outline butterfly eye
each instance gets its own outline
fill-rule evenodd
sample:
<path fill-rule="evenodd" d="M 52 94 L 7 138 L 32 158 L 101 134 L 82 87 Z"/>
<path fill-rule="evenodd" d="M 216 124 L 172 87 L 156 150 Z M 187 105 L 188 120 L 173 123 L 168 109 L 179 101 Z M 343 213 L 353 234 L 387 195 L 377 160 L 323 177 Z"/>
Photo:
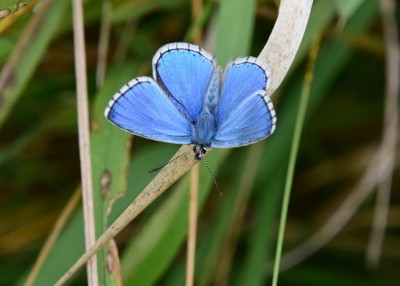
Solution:
<path fill-rule="evenodd" d="M 207 148 L 205 146 L 201 145 L 195 145 L 193 148 L 193 152 L 194 150 L 196 160 L 198 160 L 202 159 L 203 155 L 207 152 Z"/>

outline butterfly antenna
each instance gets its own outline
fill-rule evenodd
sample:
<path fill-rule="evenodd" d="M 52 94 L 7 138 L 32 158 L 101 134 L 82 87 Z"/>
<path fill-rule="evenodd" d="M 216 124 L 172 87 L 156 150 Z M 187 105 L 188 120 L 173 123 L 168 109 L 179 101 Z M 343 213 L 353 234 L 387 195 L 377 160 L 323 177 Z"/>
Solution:
<path fill-rule="evenodd" d="M 203 161 L 204 161 L 208 171 L 212 179 L 218 193 L 219 193 L 222 197 L 223 193 L 217 183 L 214 175 L 212 172 L 206 159 L 203 156 Z"/>
<path fill-rule="evenodd" d="M 154 169 L 149 170 L 148 173 L 149 174 L 160 170 L 167 165 L 182 157 L 188 155 L 186 154 L 190 152 L 185 152 L 187 153 L 184 153 L 175 158 L 160 166 Z"/>

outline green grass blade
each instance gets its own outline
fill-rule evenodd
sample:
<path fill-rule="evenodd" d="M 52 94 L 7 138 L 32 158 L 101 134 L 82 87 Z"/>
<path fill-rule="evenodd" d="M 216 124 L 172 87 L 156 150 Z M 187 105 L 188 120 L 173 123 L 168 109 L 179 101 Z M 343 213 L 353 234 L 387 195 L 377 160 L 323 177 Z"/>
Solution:
<path fill-rule="evenodd" d="M 254 19 L 256 3 L 254 0 L 249 1 L 239 0 L 223 0 L 220 4 L 218 17 L 216 47 L 216 56 L 220 65 L 225 66 L 229 60 L 239 56 L 247 56 L 251 47 L 254 23 Z"/>
<path fill-rule="evenodd" d="M 50 3 L 42 22 L 38 27 L 29 43 L 18 59 L 17 63 L 11 73 L 13 80 L 2 90 L 0 92 L 2 99 L 2 103 L 0 106 L 0 129 L 26 87 L 27 84 L 41 60 L 49 44 L 56 33 L 57 29 L 63 20 L 63 16 L 59 15 L 65 15 L 65 12 L 70 2 L 66 0 L 60 0 L 58 1 L 53 1 Z"/>
<path fill-rule="evenodd" d="M 122 67 L 118 66 L 110 70 L 106 85 L 104 86 L 96 97 L 96 101 L 94 105 L 93 112 L 91 139 L 91 146 L 93 173 L 93 193 L 95 217 L 95 224 L 96 236 L 99 237 L 106 229 L 108 225 L 108 214 L 112 207 L 113 202 L 119 197 L 125 193 L 127 184 L 127 176 L 130 154 L 130 135 L 111 124 L 104 116 L 104 111 L 113 94 L 128 81 L 133 78 L 134 71 L 137 70 L 134 64 L 126 64 Z M 111 273 L 103 266 L 107 264 L 107 259 L 108 247 L 105 247 L 97 254 L 98 262 L 99 284 L 104 285 L 115 285 L 116 278 L 114 276 L 119 274 L 115 273 Z"/>
<path fill-rule="evenodd" d="M 365 1 L 366 0 L 354 0 L 350 1 L 344 0 L 336 0 L 336 4 L 340 17 L 341 15 L 342 21 L 345 21 L 353 16 L 353 15 Z"/>
<path fill-rule="evenodd" d="M 10 13 L 16 12 L 18 10 L 25 5 L 29 4 L 33 1 L 31 0 L 2 0 L 0 3 L 0 12 L 4 10 L 6 10 Z"/>
<path fill-rule="evenodd" d="M 117 22 L 124 21 L 135 18 L 138 18 L 150 12 L 160 10 L 172 9 L 176 8 L 180 6 L 189 4 L 187 0 L 167 0 L 169 1 L 161 0 L 154 0 L 150 1 L 127 1 L 123 2 L 119 5 L 117 5 L 113 11 L 111 18 L 112 22 Z"/>
<path fill-rule="evenodd" d="M 290 150 L 289 161 L 284 190 L 280 221 L 278 237 L 278 241 L 276 249 L 273 277 L 272 285 L 277 286 L 283 243 L 287 217 L 289 202 L 297 156 L 300 143 L 301 133 L 303 128 L 305 115 L 309 97 L 311 81 L 313 76 L 314 63 L 319 49 L 319 40 L 317 40 L 316 46 L 312 48 L 303 86 L 296 121 L 292 143 Z"/>

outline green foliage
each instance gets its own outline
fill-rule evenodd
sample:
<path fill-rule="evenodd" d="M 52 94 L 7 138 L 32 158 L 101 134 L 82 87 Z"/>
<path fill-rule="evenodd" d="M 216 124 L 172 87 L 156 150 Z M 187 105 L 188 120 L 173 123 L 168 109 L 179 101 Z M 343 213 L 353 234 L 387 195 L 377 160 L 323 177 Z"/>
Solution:
<path fill-rule="evenodd" d="M 195 285 L 269 285 L 283 191 L 308 53 L 311 45 L 317 37 L 321 37 L 321 48 L 316 64 L 296 165 L 283 252 L 300 245 L 321 227 L 357 183 L 381 137 L 384 82 L 384 54 L 361 44 L 373 38 L 382 47 L 378 1 L 315 1 L 305 36 L 289 75 L 273 97 L 278 116 L 277 129 L 273 136 L 252 146 L 228 150 L 213 150 L 207 158 L 224 195 L 217 195 L 205 165 L 200 161 L 199 216 L 195 280 Z M 0 223 L 0 285 L 22 285 L 59 213 L 80 181 L 77 136 L 75 85 L 70 1 L 52 1 L 35 33 L 15 63 L 9 84 L 0 93 L 0 184 L 2 188 L 0 215 L 3 219 Z M 200 29 L 215 53 L 220 64 L 225 65 L 233 56 L 258 55 L 275 23 L 269 15 L 277 14 L 276 1 L 254 1 L 242 0 L 204 1 L 204 9 L 197 20 L 191 19 L 191 2 L 182 0 L 166 1 L 162 0 L 126 1 L 112 1 L 110 45 L 105 83 L 100 89 L 95 86 L 96 60 L 100 25 L 103 15 L 97 1 L 85 1 L 85 25 L 91 121 L 91 142 L 97 237 L 113 221 L 153 178 L 147 171 L 167 162 L 179 146 L 154 142 L 129 135 L 104 120 L 103 111 L 112 95 L 131 78 L 150 73 L 151 57 L 160 45 L 170 42 L 188 40 Z M 123 285 L 184 285 L 185 269 L 189 177 L 185 176 L 151 205 L 116 238 L 120 251 Z M 374 205 L 370 200 L 335 239 L 309 259 L 282 273 L 278 285 L 396 285 L 400 243 L 394 218 L 390 216 L 387 237 L 379 268 L 375 271 L 364 268 L 365 252 Z M 52 285 L 84 251 L 82 211 L 79 207 L 61 232 L 39 272 L 34 285 Z M 9 59 L 35 13 L 30 11 L 7 29 L 0 39 L 0 62 L 2 66 Z M 107 252 L 105 248 L 98 256 L 101 285 L 115 285 L 115 273 L 110 275 L 105 267 Z M 72 285 L 86 285 L 83 271 L 73 279 Z M 392 194 L 391 212 L 399 199 L 398 194 Z M 344 22 L 337 26 L 338 8 Z M 395 172 L 393 189 L 397 187 L 399 177 Z M 10 5 L 18 1 L 5 1 L 0 5 Z"/>
<path fill-rule="evenodd" d="M 57 28 L 58 28 L 63 17 L 59 16 L 64 14 L 69 1 L 62 0 L 60 1 L 56 1 L 51 3 L 48 9 L 48 16 L 43 19 L 43 23 L 26 35 L 29 39 L 20 51 L 15 68 L 10 71 L 8 83 L 2 87 L 2 105 L 0 109 L 0 129 L 19 98 L 36 68 L 43 56 L 49 43 L 54 36 Z"/>
<path fill-rule="evenodd" d="M 217 34 L 216 41 L 216 55 L 220 64 L 223 66 L 227 64 L 230 59 L 240 56 L 244 56 L 248 54 L 251 46 L 251 41 L 254 22 L 254 17 L 256 1 L 252 0 L 251 1 L 234 0 L 230 1 L 221 1 L 218 16 L 218 22 L 216 30 Z"/>
<path fill-rule="evenodd" d="M 14 12 L 21 8 L 22 7 L 33 1 L 31 0 L 2 0 L 0 3 L 0 11 L 5 10 L 9 11 L 10 12 Z"/>
<path fill-rule="evenodd" d="M 337 4 L 337 8 L 339 13 L 343 20 L 346 20 L 350 18 L 357 10 L 364 1 L 365 0 L 355 0 L 351 1 L 341 0 L 336 0 Z"/>

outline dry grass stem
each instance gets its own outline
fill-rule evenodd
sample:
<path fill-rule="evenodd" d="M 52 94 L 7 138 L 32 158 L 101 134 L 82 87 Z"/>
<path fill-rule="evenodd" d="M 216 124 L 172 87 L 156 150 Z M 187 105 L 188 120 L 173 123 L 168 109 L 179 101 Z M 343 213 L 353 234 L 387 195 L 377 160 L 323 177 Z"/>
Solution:
<path fill-rule="evenodd" d="M 196 247 L 197 225 L 198 192 L 199 184 L 199 169 L 197 163 L 190 171 L 190 191 L 189 195 L 188 234 L 187 247 L 186 278 L 185 282 L 186 286 L 194 286 L 195 267 Z M 194 22 L 200 16 L 202 8 L 202 0 L 192 0 L 192 18 Z M 199 28 L 193 36 L 193 43 L 200 45 L 202 36 L 202 32 Z"/>
<path fill-rule="evenodd" d="M 75 73 L 76 71 L 77 93 L 78 125 L 80 161 L 82 186 L 82 195 L 84 219 L 85 239 L 85 246 L 86 250 L 90 249 L 94 244 L 96 240 L 94 218 L 93 196 L 92 177 L 90 143 L 90 138 L 87 90 L 86 65 L 85 40 L 84 37 L 83 12 L 81 0 L 73 0 L 73 19 L 74 41 Z M 98 285 L 97 264 L 96 255 L 88 261 L 87 265 L 88 285 L 93 286 Z"/>
<path fill-rule="evenodd" d="M 202 2 L 204 1 L 200 0 L 192 0 L 192 18 L 194 23 L 201 14 L 203 4 Z M 194 35 L 192 40 L 193 42 L 194 43 L 199 45 L 201 43 L 202 35 L 202 31 L 199 29 L 197 29 Z"/>
<path fill-rule="evenodd" d="M 398 100 L 400 84 L 400 49 L 396 19 L 395 1 L 391 0 L 381 0 L 382 21 L 386 48 L 386 83 L 385 112 L 383 136 L 383 140 L 381 146 L 381 154 L 379 175 L 380 175 L 377 195 L 377 199 L 373 222 L 373 228 L 371 232 L 369 244 L 367 250 L 367 263 L 371 268 L 376 268 L 380 259 L 386 226 L 389 208 L 391 187 L 392 187 L 392 175 L 385 173 L 387 168 L 391 174 L 394 168 L 396 153 L 396 143 L 398 128 Z"/>
<path fill-rule="evenodd" d="M 131 43 L 137 27 L 137 23 L 136 20 L 128 20 L 125 25 L 123 29 L 122 35 L 123 35 L 119 40 L 118 44 L 116 46 L 115 52 L 113 58 L 113 62 L 118 63 L 120 63 L 124 61 L 128 52 L 129 48 L 129 46 Z"/>
<path fill-rule="evenodd" d="M 189 226 L 188 233 L 187 252 L 186 275 L 186 286 L 193 286 L 194 284 L 195 257 L 196 251 L 196 245 L 197 223 L 197 217 L 198 199 L 199 177 L 199 169 L 197 164 L 191 169 L 190 174 L 190 185 L 189 208 Z"/>
<path fill-rule="evenodd" d="M 100 36 L 98 48 L 97 66 L 96 77 L 96 84 L 98 88 L 102 87 L 104 83 L 106 71 L 109 42 L 111 26 L 110 16 L 112 7 L 111 1 L 105 0 L 103 4 L 102 18 L 100 30 Z"/>

